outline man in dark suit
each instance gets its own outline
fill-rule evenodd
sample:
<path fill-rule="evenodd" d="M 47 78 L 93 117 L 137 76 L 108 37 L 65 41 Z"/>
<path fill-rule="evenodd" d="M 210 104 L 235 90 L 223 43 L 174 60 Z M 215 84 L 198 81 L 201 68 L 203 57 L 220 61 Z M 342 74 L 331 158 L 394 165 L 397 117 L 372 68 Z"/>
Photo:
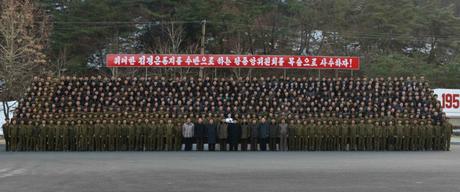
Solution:
<path fill-rule="evenodd" d="M 210 118 L 208 123 L 205 126 L 207 131 L 207 135 L 208 139 L 207 138 L 208 146 L 208 150 L 211 151 L 215 151 L 215 146 L 217 138 L 217 124 L 215 124 L 213 119 L 211 118 Z"/>
<path fill-rule="evenodd" d="M 240 124 L 236 121 L 230 118 L 229 118 L 227 122 L 228 124 L 228 138 L 230 146 L 230 151 L 237 151 L 238 149 L 238 143 L 241 136 L 241 128 Z"/>
<path fill-rule="evenodd" d="M 259 139 L 260 149 L 262 151 L 266 151 L 267 147 L 268 137 L 269 139 L 269 133 L 270 129 L 269 128 L 269 124 L 267 123 L 265 118 L 262 118 L 260 124 L 258 126 Z"/>
<path fill-rule="evenodd" d="M 205 130 L 205 126 L 202 118 L 198 118 L 198 120 L 196 124 L 195 123 L 194 135 L 196 143 L 197 148 L 196 146 L 197 151 L 203 151 L 204 144 L 204 140 L 206 131 Z"/>

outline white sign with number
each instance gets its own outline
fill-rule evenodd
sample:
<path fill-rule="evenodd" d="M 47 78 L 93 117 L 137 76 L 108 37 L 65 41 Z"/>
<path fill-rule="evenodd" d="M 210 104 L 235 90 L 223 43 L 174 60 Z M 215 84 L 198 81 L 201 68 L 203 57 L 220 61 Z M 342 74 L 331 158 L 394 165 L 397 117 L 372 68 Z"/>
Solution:
<path fill-rule="evenodd" d="M 437 98 L 441 103 L 443 110 L 446 114 L 447 117 L 460 117 L 460 89 L 434 89 L 434 93 L 438 96 Z"/>

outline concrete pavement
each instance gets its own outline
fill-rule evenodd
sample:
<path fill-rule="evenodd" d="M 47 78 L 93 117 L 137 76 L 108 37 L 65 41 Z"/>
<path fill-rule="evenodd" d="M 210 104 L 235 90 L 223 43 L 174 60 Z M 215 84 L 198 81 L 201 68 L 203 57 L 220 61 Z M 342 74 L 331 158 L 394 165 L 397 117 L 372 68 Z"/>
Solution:
<path fill-rule="evenodd" d="M 230 191 L 349 191 L 357 192 L 380 191 L 460 191 L 460 146 L 455 145 L 450 152 L 70 152 L 5 152 L 1 148 L 0 157 L 0 191 L 7 192 L 32 191 L 36 192 L 63 191 L 69 192 L 78 191 Z"/>

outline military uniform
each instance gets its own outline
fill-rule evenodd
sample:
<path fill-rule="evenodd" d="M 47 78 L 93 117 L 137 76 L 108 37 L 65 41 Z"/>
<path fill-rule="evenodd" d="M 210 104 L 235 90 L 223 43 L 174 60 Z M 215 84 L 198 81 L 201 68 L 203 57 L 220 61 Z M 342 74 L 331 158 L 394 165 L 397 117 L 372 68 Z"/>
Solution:
<path fill-rule="evenodd" d="M 167 124 L 165 126 L 165 135 L 166 141 L 165 150 L 170 151 L 175 150 L 174 147 L 173 138 L 174 140 L 174 132 L 176 131 L 174 125 L 171 120 L 168 120 Z"/>
<path fill-rule="evenodd" d="M 398 150 L 404 150 L 404 133 L 405 127 L 402 123 L 401 121 L 398 121 L 397 125 L 395 125 L 396 135 L 396 140 L 395 149 Z"/>
<path fill-rule="evenodd" d="M 290 124 L 288 126 L 289 135 L 288 139 L 289 145 L 288 147 L 290 151 L 294 151 L 298 150 L 297 145 L 297 122 L 296 122 L 293 120 L 291 120 Z"/>
<path fill-rule="evenodd" d="M 63 125 L 60 128 L 60 134 L 62 142 L 62 150 L 65 151 L 69 151 L 70 149 L 70 144 L 69 146 L 70 138 L 70 129 L 73 129 L 70 126 L 68 121 L 64 121 Z"/>
<path fill-rule="evenodd" d="M 125 120 L 124 119 L 120 127 L 120 146 L 119 150 L 123 151 L 127 151 L 129 148 L 129 132 L 130 127 L 127 121 Z"/>
<path fill-rule="evenodd" d="M 376 127 L 373 123 L 372 120 L 368 120 L 367 124 L 365 124 L 366 128 L 365 127 L 366 133 L 366 150 L 374 150 L 374 142 L 373 142 L 375 134 L 374 132 Z"/>
<path fill-rule="evenodd" d="M 310 151 L 314 151 L 315 149 L 315 143 L 316 131 L 317 131 L 315 128 L 316 125 L 314 120 L 310 119 L 310 120 L 307 124 L 305 130 L 305 140 L 306 150 Z"/>
<path fill-rule="evenodd" d="M 322 150 L 323 131 L 322 122 L 319 120 L 318 119 L 316 126 L 311 127 L 313 128 L 313 129 L 315 144 L 315 150 L 318 151 Z"/>
<path fill-rule="evenodd" d="M 179 121 L 177 124 L 176 122 L 174 129 L 175 127 L 175 134 L 174 132 L 175 136 L 174 143 L 175 149 L 176 151 L 180 151 L 182 147 L 182 129 L 181 124 Z"/>
<path fill-rule="evenodd" d="M 115 122 L 112 118 L 109 122 L 109 123 L 107 126 L 108 134 L 107 132 L 108 142 L 108 150 L 111 151 L 116 151 L 117 149 L 117 143 L 119 135 L 118 136 L 117 132 L 119 125 L 115 123 Z"/>
<path fill-rule="evenodd" d="M 34 151 L 38 151 L 41 139 L 41 135 L 40 131 L 41 131 L 40 125 L 37 121 L 32 127 L 32 133 L 30 137 L 31 142 L 30 143 L 29 150 Z"/>
<path fill-rule="evenodd" d="M 128 134 L 127 138 L 128 142 L 128 150 L 131 151 L 135 151 L 137 147 L 136 144 L 136 140 L 137 126 L 135 126 L 133 121 L 130 121 L 129 125 L 127 126 L 128 130 Z"/>
<path fill-rule="evenodd" d="M 416 150 L 427 150 L 426 141 L 427 130 L 427 126 L 426 126 L 424 121 L 423 120 L 419 122 L 418 132 L 417 137 L 417 143 L 418 149 Z"/>
<path fill-rule="evenodd" d="M 381 150 L 389 150 L 389 143 L 390 133 L 389 126 L 388 126 L 386 121 L 383 121 L 380 130 L 381 128 Z"/>
<path fill-rule="evenodd" d="M 374 124 L 374 133 L 373 138 L 374 143 L 373 145 L 373 149 L 377 151 L 383 150 L 383 145 L 382 147 L 383 139 L 383 128 L 380 122 L 376 121 Z"/>
<path fill-rule="evenodd" d="M 366 128 L 367 128 L 364 121 L 362 119 L 359 124 L 357 126 L 357 130 L 358 146 L 358 150 L 360 150 L 361 151 L 366 149 L 366 144 L 367 132 Z"/>
<path fill-rule="evenodd" d="M 156 127 L 156 146 L 155 150 L 160 151 L 164 150 L 165 148 L 164 143 L 165 145 L 165 128 L 165 124 L 163 120 L 160 120 Z"/>
<path fill-rule="evenodd" d="M 152 151 L 157 150 L 157 143 L 158 135 L 157 137 L 158 132 L 158 128 L 159 128 L 158 124 L 153 120 L 151 121 L 149 121 L 146 126 L 147 126 L 148 131 L 147 132 L 147 136 L 146 141 L 147 139 L 146 150 L 148 151 Z"/>
<path fill-rule="evenodd" d="M 34 126 L 32 121 L 30 121 L 26 124 L 22 122 L 20 125 L 19 125 L 17 130 L 19 139 L 18 148 L 19 151 L 28 151 L 32 150 L 32 140 L 31 135 L 32 137 L 32 132 L 33 126 Z"/>
<path fill-rule="evenodd" d="M 408 121 L 405 121 L 403 127 L 403 144 L 403 148 L 402 150 L 406 151 L 410 150 L 411 146 L 411 138 L 412 140 L 411 133 L 411 127 L 412 127 Z"/>
<path fill-rule="evenodd" d="M 348 135 L 349 145 L 349 150 L 353 150 L 354 151 L 358 150 L 358 141 L 359 139 L 357 131 L 358 128 L 356 124 L 355 120 L 352 120 L 350 125 L 348 127 L 349 137 Z"/>
<path fill-rule="evenodd" d="M 109 138 L 108 135 L 109 135 L 108 130 L 107 123 L 105 119 L 101 122 L 99 120 L 95 126 L 96 138 L 97 139 L 95 142 L 95 150 L 98 151 L 107 151 L 108 149 L 107 147 Z"/>
<path fill-rule="evenodd" d="M 47 151 L 47 144 L 48 130 L 48 126 L 46 123 L 46 121 L 42 121 L 41 124 L 38 125 L 34 127 L 35 132 L 34 136 L 36 137 L 34 138 L 33 139 L 35 140 L 34 151 Z"/>
<path fill-rule="evenodd" d="M 433 125 L 429 122 L 428 121 L 425 125 L 425 149 L 428 150 L 433 150 L 434 148 L 433 144 L 434 138 L 434 132 Z"/>
<path fill-rule="evenodd" d="M 443 133 L 445 145 L 442 146 L 446 146 L 445 147 L 446 152 L 447 151 L 450 151 L 451 140 L 451 136 L 453 129 L 453 127 L 449 122 L 445 121 L 444 122 L 444 126 L 443 124 L 444 129 Z"/>
<path fill-rule="evenodd" d="M 410 137 L 410 141 L 409 150 L 414 151 L 418 149 L 417 142 L 418 144 L 418 138 L 419 126 L 420 128 L 419 124 L 415 119 L 413 122 L 409 124 L 410 128 L 409 127 L 410 133 L 409 132 Z"/>
<path fill-rule="evenodd" d="M 346 121 L 341 124 L 340 125 L 338 121 L 336 121 L 336 128 L 338 131 L 338 150 L 343 151 L 349 150 L 348 149 L 348 145 L 347 141 L 349 140 L 349 125 Z"/>
<path fill-rule="evenodd" d="M 86 151 L 94 151 L 98 149 L 96 149 L 96 145 L 99 135 L 99 131 L 101 130 L 97 129 L 97 125 L 98 126 L 96 122 L 94 122 L 91 120 L 89 124 L 90 125 L 85 125 L 87 137 L 86 143 L 87 147 L 86 146 Z"/>
<path fill-rule="evenodd" d="M 10 147 L 11 145 L 10 140 L 11 142 L 10 130 L 9 121 L 7 118 L 6 121 L 2 126 L 3 132 L 4 136 L 3 134 L 6 144 L 5 142 L 6 146 L 6 151 L 10 151 Z"/>
<path fill-rule="evenodd" d="M 305 137 L 304 131 L 305 127 L 299 119 L 297 123 L 295 126 L 295 133 L 296 139 L 295 150 L 300 151 L 304 150 L 304 144 L 305 140 L 304 135 Z"/>
<path fill-rule="evenodd" d="M 312 127 L 309 125 L 308 120 L 304 119 L 302 123 L 303 124 L 299 124 L 299 132 L 298 132 L 300 135 L 300 149 L 298 149 L 304 151 L 307 150 L 311 150 L 310 144 L 311 140 L 311 137 Z"/>
<path fill-rule="evenodd" d="M 19 139 L 18 139 L 19 134 L 18 129 L 19 131 L 18 126 L 19 126 L 16 121 L 17 120 L 12 120 L 10 125 L 9 126 L 9 134 L 8 134 L 10 138 L 10 145 L 9 150 L 12 151 L 17 151 L 18 149 Z"/>

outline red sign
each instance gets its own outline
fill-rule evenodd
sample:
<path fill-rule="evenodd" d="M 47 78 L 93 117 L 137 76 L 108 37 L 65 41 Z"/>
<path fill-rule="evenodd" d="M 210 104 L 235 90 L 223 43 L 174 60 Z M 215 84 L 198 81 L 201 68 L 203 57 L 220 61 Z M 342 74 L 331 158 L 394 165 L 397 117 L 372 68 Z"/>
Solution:
<path fill-rule="evenodd" d="M 291 68 L 314 69 L 332 69 L 355 70 L 359 70 L 360 66 L 360 62 L 359 57 L 344 57 L 322 56 L 289 56 L 267 55 L 239 55 L 189 54 L 108 54 L 106 60 L 106 66 L 109 67 L 200 67 L 223 68 Z"/>

